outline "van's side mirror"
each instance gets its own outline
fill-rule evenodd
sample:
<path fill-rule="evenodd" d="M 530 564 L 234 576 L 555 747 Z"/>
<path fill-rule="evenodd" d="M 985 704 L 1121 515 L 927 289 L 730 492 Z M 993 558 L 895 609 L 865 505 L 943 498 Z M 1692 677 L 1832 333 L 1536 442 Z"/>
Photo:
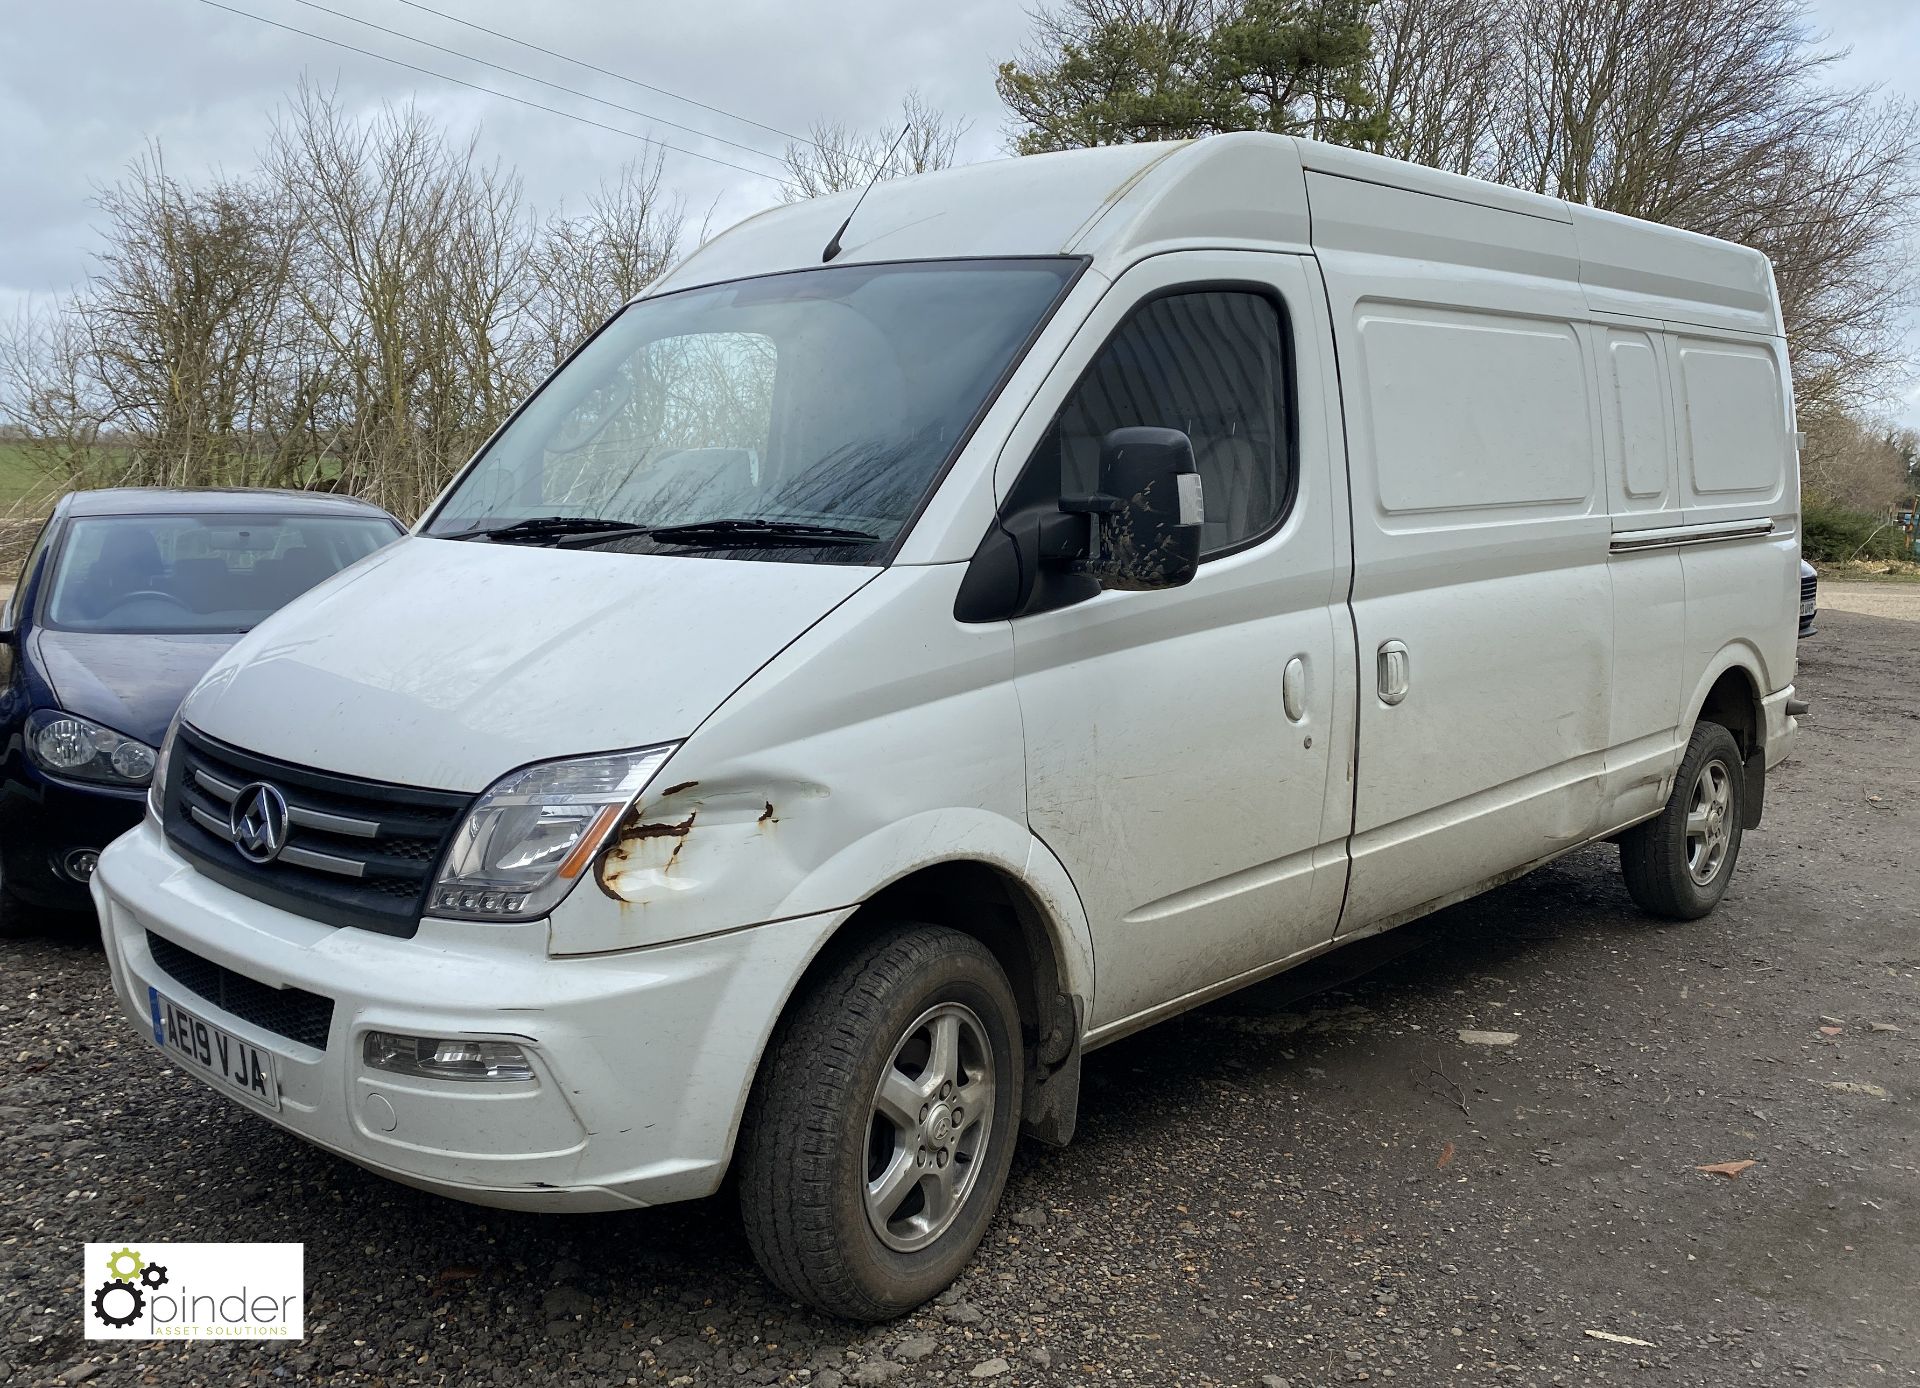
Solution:
<path fill-rule="evenodd" d="M 1142 590 L 1177 586 L 1191 580 L 1197 570 L 1201 541 L 1202 495 L 1189 438 L 1178 430 L 1128 427 L 1108 434 L 1102 443 L 1099 493 L 1033 502 L 1001 515 L 985 534 L 961 582 L 954 609 L 955 619 L 967 623 L 994 622 L 1063 608 L 1096 597 L 1103 588 Z"/>
<path fill-rule="evenodd" d="M 1095 550 L 1075 566 L 1108 589 L 1149 590 L 1183 586 L 1197 573 L 1202 540 L 1203 494 L 1190 439 L 1181 431 L 1150 426 L 1116 429 L 1103 438 L 1100 459 L 1100 491 L 1090 496 L 1061 497 L 1062 512 L 1088 514 L 1094 521 Z"/>

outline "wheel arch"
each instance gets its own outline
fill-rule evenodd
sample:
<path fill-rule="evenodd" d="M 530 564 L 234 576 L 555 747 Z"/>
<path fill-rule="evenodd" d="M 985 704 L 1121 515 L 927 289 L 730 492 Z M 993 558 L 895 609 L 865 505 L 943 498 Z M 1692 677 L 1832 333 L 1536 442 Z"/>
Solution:
<path fill-rule="evenodd" d="M 1007 844 L 950 849 L 949 854 L 903 866 L 874 888 L 824 936 L 793 980 L 765 1034 L 753 1067 L 754 1084 L 766 1067 L 768 1052 L 794 1006 L 846 953 L 902 922 L 943 925 L 980 940 L 1006 971 L 1018 1004 L 1027 1061 L 1023 1129 L 1056 1146 L 1069 1140 L 1076 1119 L 1082 1037 L 1092 1003 L 1093 957 L 1086 919 L 1066 871 L 1046 847 L 1027 833 L 1023 857 Z M 729 1148 L 729 1162 L 738 1148 L 748 1096 L 742 1093 Z"/>
<path fill-rule="evenodd" d="M 1684 738 L 1690 738 L 1694 729 L 1705 720 L 1726 728 L 1735 741 L 1743 763 L 1742 827 L 1755 828 L 1762 822 L 1766 791 L 1766 716 L 1763 702 L 1768 682 L 1764 676 L 1764 663 L 1757 649 L 1745 642 L 1735 642 L 1723 649 L 1701 677 L 1689 707 L 1689 716 L 1680 728 Z"/>
<path fill-rule="evenodd" d="M 1740 641 L 1726 646 L 1706 668 L 1695 686 L 1681 730 L 1687 736 L 1702 719 L 1720 724 L 1732 733 L 1744 757 L 1751 757 L 1764 741 L 1765 720 L 1762 703 L 1764 687 L 1763 662 L 1757 649 Z"/>

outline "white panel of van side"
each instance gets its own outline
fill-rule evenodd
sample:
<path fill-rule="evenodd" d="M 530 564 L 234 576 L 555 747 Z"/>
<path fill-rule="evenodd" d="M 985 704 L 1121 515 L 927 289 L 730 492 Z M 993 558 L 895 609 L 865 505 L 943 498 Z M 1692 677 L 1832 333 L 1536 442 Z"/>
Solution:
<path fill-rule="evenodd" d="M 1733 507 L 1748 515 L 1770 515 L 1785 486 L 1789 433 L 1781 383 L 1769 343 L 1709 340 L 1692 336 L 1676 336 L 1670 341 L 1684 404 L 1683 455 L 1689 517 L 1708 520 L 1695 512 Z"/>
<path fill-rule="evenodd" d="M 1614 634 L 1597 379 L 1590 367 L 1574 243 L 1567 223 L 1308 172 L 1308 189 L 1339 354 L 1348 441 L 1354 532 L 1353 618 L 1358 636 L 1359 717 L 1353 865 L 1341 933 L 1359 930 L 1580 842 L 1596 830 L 1609 729 Z M 1407 697 L 1392 706 L 1380 699 L 1378 651 L 1393 640 L 1406 644 L 1409 670 Z"/>
<path fill-rule="evenodd" d="M 1739 245 L 1597 209 L 1567 205 L 1581 257 L 1581 278 L 1587 301 L 1596 312 L 1775 336 L 1783 332 L 1770 265 L 1761 253 Z"/>
<path fill-rule="evenodd" d="M 1665 543 L 1625 548 L 1648 538 L 1677 537 L 1682 533 L 1673 412 L 1662 337 L 1648 330 L 1596 325 L 1589 332 L 1596 347 L 1607 469 L 1607 502 L 1615 535 L 1609 566 L 1614 612 L 1614 677 L 1612 683 L 1609 750 L 1601 816 L 1603 828 L 1615 827 L 1658 812 L 1664 803 L 1685 739 L 1675 734 L 1682 710 L 1686 596 L 1678 548 Z"/>
<path fill-rule="evenodd" d="M 1611 555 L 1609 569 L 1613 599 L 1615 668 L 1611 689 L 1609 749 L 1601 815 L 1602 829 L 1611 829 L 1658 812 L 1666 800 L 1670 777 L 1677 768 L 1688 730 L 1678 728 L 1683 706 L 1683 653 L 1688 606 L 1680 550 L 1669 547 Z"/>
<path fill-rule="evenodd" d="M 1594 335 L 1604 348 L 1600 386 L 1611 510 L 1616 514 L 1615 529 L 1681 523 L 1667 374 L 1653 335 L 1645 330 L 1601 327 Z"/>
<path fill-rule="evenodd" d="M 1337 641 L 1348 639 L 1336 606 L 1344 585 L 1344 517 L 1329 465 L 1322 358 L 1312 345 L 1305 295 L 1316 291 L 1299 256 L 1185 251 L 1151 258 L 1120 278 L 1010 438 L 997 466 L 997 488 L 1005 494 L 1088 362 L 1141 298 L 1183 284 L 1249 283 L 1276 287 L 1289 307 L 1299 385 L 1300 472 L 1293 509 L 1278 534 L 1255 547 L 1205 563 L 1190 585 L 1161 592 L 1110 592 L 1066 609 L 1016 619 L 1012 624 L 1033 830 L 1072 874 L 1091 924 L 1098 975 L 1090 1032 L 1330 939 L 1338 909 L 1345 860 L 1323 831 L 1328 768 L 1344 764 L 1334 707 Z M 1282 713 L 1284 671 L 1295 658 L 1303 664 L 1305 715 L 1296 725 Z"/>
<path fill-rule="evenodd" d="M 1365 402 L 1373 445 L 1378 497 L 1391 529 L 1408 529 L 1407 513 L 1487 510 L 1491 508 L 1585 503 L 1593 491 L 1591 428 L 1584 410 L 1565 407 L 1585 401 L 1585 364 L 1574 327 L 1566 321 L 1371 302 L 1355 318 L 1369 389 Z M 1495 382 L 1511 388 L 1504 416 L 1496 420 L 1487 411 Z M 1450 419 L 1459 426 L 1435 428 L 1436 422 Z"/>
<path fill-rule="evenodd" d="M 1296 350 L 1303 363 L 1299 369 L 1303 454 L 1308 439 L 1324 436 L 1333 540 L 1332 583 L 1334 619 L 1333 681 L 1331 718 L 1332 750 L 1322 815 L 1320 860 L 1339 871 L 1324 874 L 1321 887 L 1344 898 L 1349 836 L 1352 830 L 1357 743 L 1359 680 L 1351 617 L 1340 597 L 1352 587 L 1352 529 L 1343 467 L 1347 449 L 1338 371 L 1324 281 L 1317 259 L 1302 257 L 1299 262 L 1309 284 L 1298 307 L 1295 324 Z M 1311 372 L 1303 365 L 1310 352 L 1316 365 Z M 1315 379 L 1319 382 L 1317 405 L 1312 396 Z"/>
<path fill-rule="evenodd" d="M 1679 553 L 1686 587 L 1686 645 L 1683 683 L 1689 694 L 1688 714 L 1696 713 L 1711 681 L 1709 676 L 1728 662 L 1748 667 L 1762 697 L 1791 686 L 1797 669 L 1799 542 L 1796 534 L 1788 533 L 1682 548 Z"/>
<path fill-rule="evenodd" d="M 1766 696 L 1790 685 L 1796 668 L 1799 523 L 1798 471 L 1784 345 L 1781 339 L 1683 332 L 1668 335 L 1664 344 L 1680 427 L 1676 429 L 1686 532 L 1708 538 L 1679 550 L 1686 587 L 1686 657 L 1682 677 L 1691 716 L 1715 672 L 1730 661 L 1749 667 Z"/>
<path fill-rule="evenodd" d="M 1425 166 L 1383 157 L 1346 146 L 1296 139 L 1302 164 L 1310 172 L 1411 192 L 1428 198 L 1467 204 L 1499 211 L 1509 211 L 1565 222 L 1571 221 L 1569 205 L 1562 199 Z M 1316 236 L 1326 228 L 1320 207 L 1315 207 Z M 1395 224 L 1383 224 L 1382 230 L 1390 231 Z"/>

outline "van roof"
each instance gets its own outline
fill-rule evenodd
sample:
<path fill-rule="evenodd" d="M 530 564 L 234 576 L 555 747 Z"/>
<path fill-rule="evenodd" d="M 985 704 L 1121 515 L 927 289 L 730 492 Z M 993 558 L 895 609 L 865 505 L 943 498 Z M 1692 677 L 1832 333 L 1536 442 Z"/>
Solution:
<path fill-rule="evenodd" d="M 1778 334 L 1780 325 L 1770 266 L 1758 251 L 1682 230 L 1570 204 L 1564 200 L 1332 145 L 1280 135 L 1244 132 L 1187 141 L 1108 146 L 996 160 L 876 184 L 848 230 L 835 264 L 971 257 L 1083 255 L 1109 275 L 1156 251 L 1198 246 L 1307 251 L 1313 247 L 1308 173 L 1376 184 L 1564 224 L 1594 306 L 1623 316 L 1700 322 Z M 752 216 L 694 252 L 646 291 L 649 295 L 738 278 L 817 267 L 826 244 L 853 207 L 859 193 L 847 192 L 778 207 Z"/>

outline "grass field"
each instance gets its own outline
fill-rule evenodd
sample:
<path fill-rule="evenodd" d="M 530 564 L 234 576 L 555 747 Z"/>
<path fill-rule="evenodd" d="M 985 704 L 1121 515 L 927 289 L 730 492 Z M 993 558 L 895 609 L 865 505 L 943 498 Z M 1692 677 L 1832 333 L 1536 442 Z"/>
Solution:
<path fill-rule="evenodd" d="M 50 503 L 58 493 L 58 485 L 33 463 L 26 448 L 16 443 L 0 441 L 0 518 L 12 513 L 41 515 L 45 513 L 45 503 Z"/>

